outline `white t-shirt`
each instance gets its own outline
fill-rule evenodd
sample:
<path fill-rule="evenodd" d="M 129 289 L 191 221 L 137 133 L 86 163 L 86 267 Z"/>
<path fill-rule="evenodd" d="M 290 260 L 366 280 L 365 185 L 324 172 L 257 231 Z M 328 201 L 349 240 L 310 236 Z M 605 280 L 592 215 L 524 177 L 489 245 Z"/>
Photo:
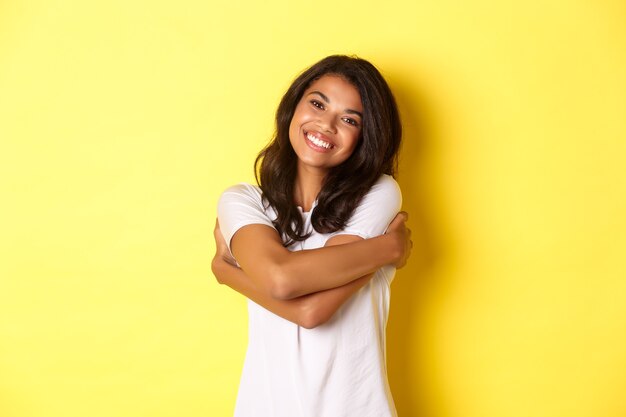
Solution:
<path fill-rule="evenodd" d="M 313 329 L 306 329 L 276 315 L 250 300 L 248 301 L 249 321 L 248 346 L 239 388 L 235 411 L 235 417 L 384 417 L 397 416 L 387 380 L 385 357 L 385 331 L 389 309 L 390 285 L 395 273 L 394 266 L 385 266 L 377 271 L 369 283 L 352 296 L 329 321 Z M 357 235 L 365 239 L 383 234 L 391 221 L 400 210 L 402 199 L 399 187 L 391 176 L 383 175 L 365 196 L 343 230 L 329 234 L 321 234 L 312 229 L 309 212 L 301 212 L 305 222 L 305 230 L 312 230 L 310 237 L 289 247 L 290 251 L 323 247 L 330 237 L 341 234 Z M 248 224 L 263 224 L 273 227 L 272 220 L 277 217 L 272 207 L 264 208 L 260 187 L 242 183 L 229 188 L 221 195 L 218 205 L 218 217 L 221 231 L 229 244 L 236 231 Z"/>

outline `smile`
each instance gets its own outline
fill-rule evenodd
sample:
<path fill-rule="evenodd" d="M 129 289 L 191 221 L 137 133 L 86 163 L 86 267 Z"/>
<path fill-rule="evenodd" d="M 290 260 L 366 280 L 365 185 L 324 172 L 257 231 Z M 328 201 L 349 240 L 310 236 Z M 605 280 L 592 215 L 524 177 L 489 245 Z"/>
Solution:
<path fill-rule="evenodd" d="M 313 134 L 311 133 L 306 133 L 306 139 L 311 143 L 317 147 L 319 148 L 323 148 L 327 150 L 334 148 L 334 145 L 319 138 Z"/>

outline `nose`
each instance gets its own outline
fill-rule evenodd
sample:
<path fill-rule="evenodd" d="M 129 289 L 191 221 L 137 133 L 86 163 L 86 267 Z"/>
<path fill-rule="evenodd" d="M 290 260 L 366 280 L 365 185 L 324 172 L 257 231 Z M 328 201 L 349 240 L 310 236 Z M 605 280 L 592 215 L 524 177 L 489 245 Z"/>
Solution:
<path fill-rule="evenodd" d="M 332 133 L 336 133 L 335 117 L 329 112 L 325 112 L 318 117 L 317 125 L 319 126 L 320 130 Z"/>

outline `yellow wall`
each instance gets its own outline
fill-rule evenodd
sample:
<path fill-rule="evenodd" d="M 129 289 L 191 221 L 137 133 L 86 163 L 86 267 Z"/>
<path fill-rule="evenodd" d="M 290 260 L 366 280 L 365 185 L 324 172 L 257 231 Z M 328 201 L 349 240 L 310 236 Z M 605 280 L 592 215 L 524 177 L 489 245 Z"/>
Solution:
<path fill-rule="evenodd" d="M 252 159 L 272 133 L 272 118 L 279 98 L 297 72 L 330 53 L 355 53 L 379 65 L 397 95 L 406 128 L 400 180 L 418 245 L 410 265 L 396 276 L 388 334 L 389 374 L 400 417 L 624 417 L 626 408 L 626 7 L 624 1 L 410 1 L 310 2 L 288 1 L 208 2 L 36 0 L 0 2 L 0 416 L 4 417 L 97 417 L 230 416 L 233 407 L 246 341 L 245 299 L 215 282 L 210 272 L 215 204 L 220 190 L 233 183 L 252 180 Z"/>

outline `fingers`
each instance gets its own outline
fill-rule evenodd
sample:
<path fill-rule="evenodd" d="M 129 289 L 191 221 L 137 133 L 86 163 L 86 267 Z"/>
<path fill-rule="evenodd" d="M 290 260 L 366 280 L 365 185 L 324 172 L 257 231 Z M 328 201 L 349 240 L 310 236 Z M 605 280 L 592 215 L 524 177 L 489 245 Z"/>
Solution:
<path fill-rule="evenodd" d="M 214 230 L 214 236 L 216 239 L 221 236 L 221 230 L 220 232 L 219 222 L 217 218 L 216 219 Z"/>
<path fill-rule="evenodd" d="M 214 238 L 216 243 L 218 247 L 227 245 L 224 238 L 219 227 L 219 223 L 217 219 L 216 218 L 216 222 L 214 230 Z"/>
<path fill-rule="evenodd" d="M 394 221 L 401 221 L 405 222 L 408 221 L 408 213 L 404 211 L 401 211 L 395 216 Z"/>
<path fill-rule="evenodd" d="M 394 218 L 389 225 L 388 230 L 393 230 L 404 226 L 405 228 L 404 224 L 408 219 L 408 213 L 401 211 Z"/>

